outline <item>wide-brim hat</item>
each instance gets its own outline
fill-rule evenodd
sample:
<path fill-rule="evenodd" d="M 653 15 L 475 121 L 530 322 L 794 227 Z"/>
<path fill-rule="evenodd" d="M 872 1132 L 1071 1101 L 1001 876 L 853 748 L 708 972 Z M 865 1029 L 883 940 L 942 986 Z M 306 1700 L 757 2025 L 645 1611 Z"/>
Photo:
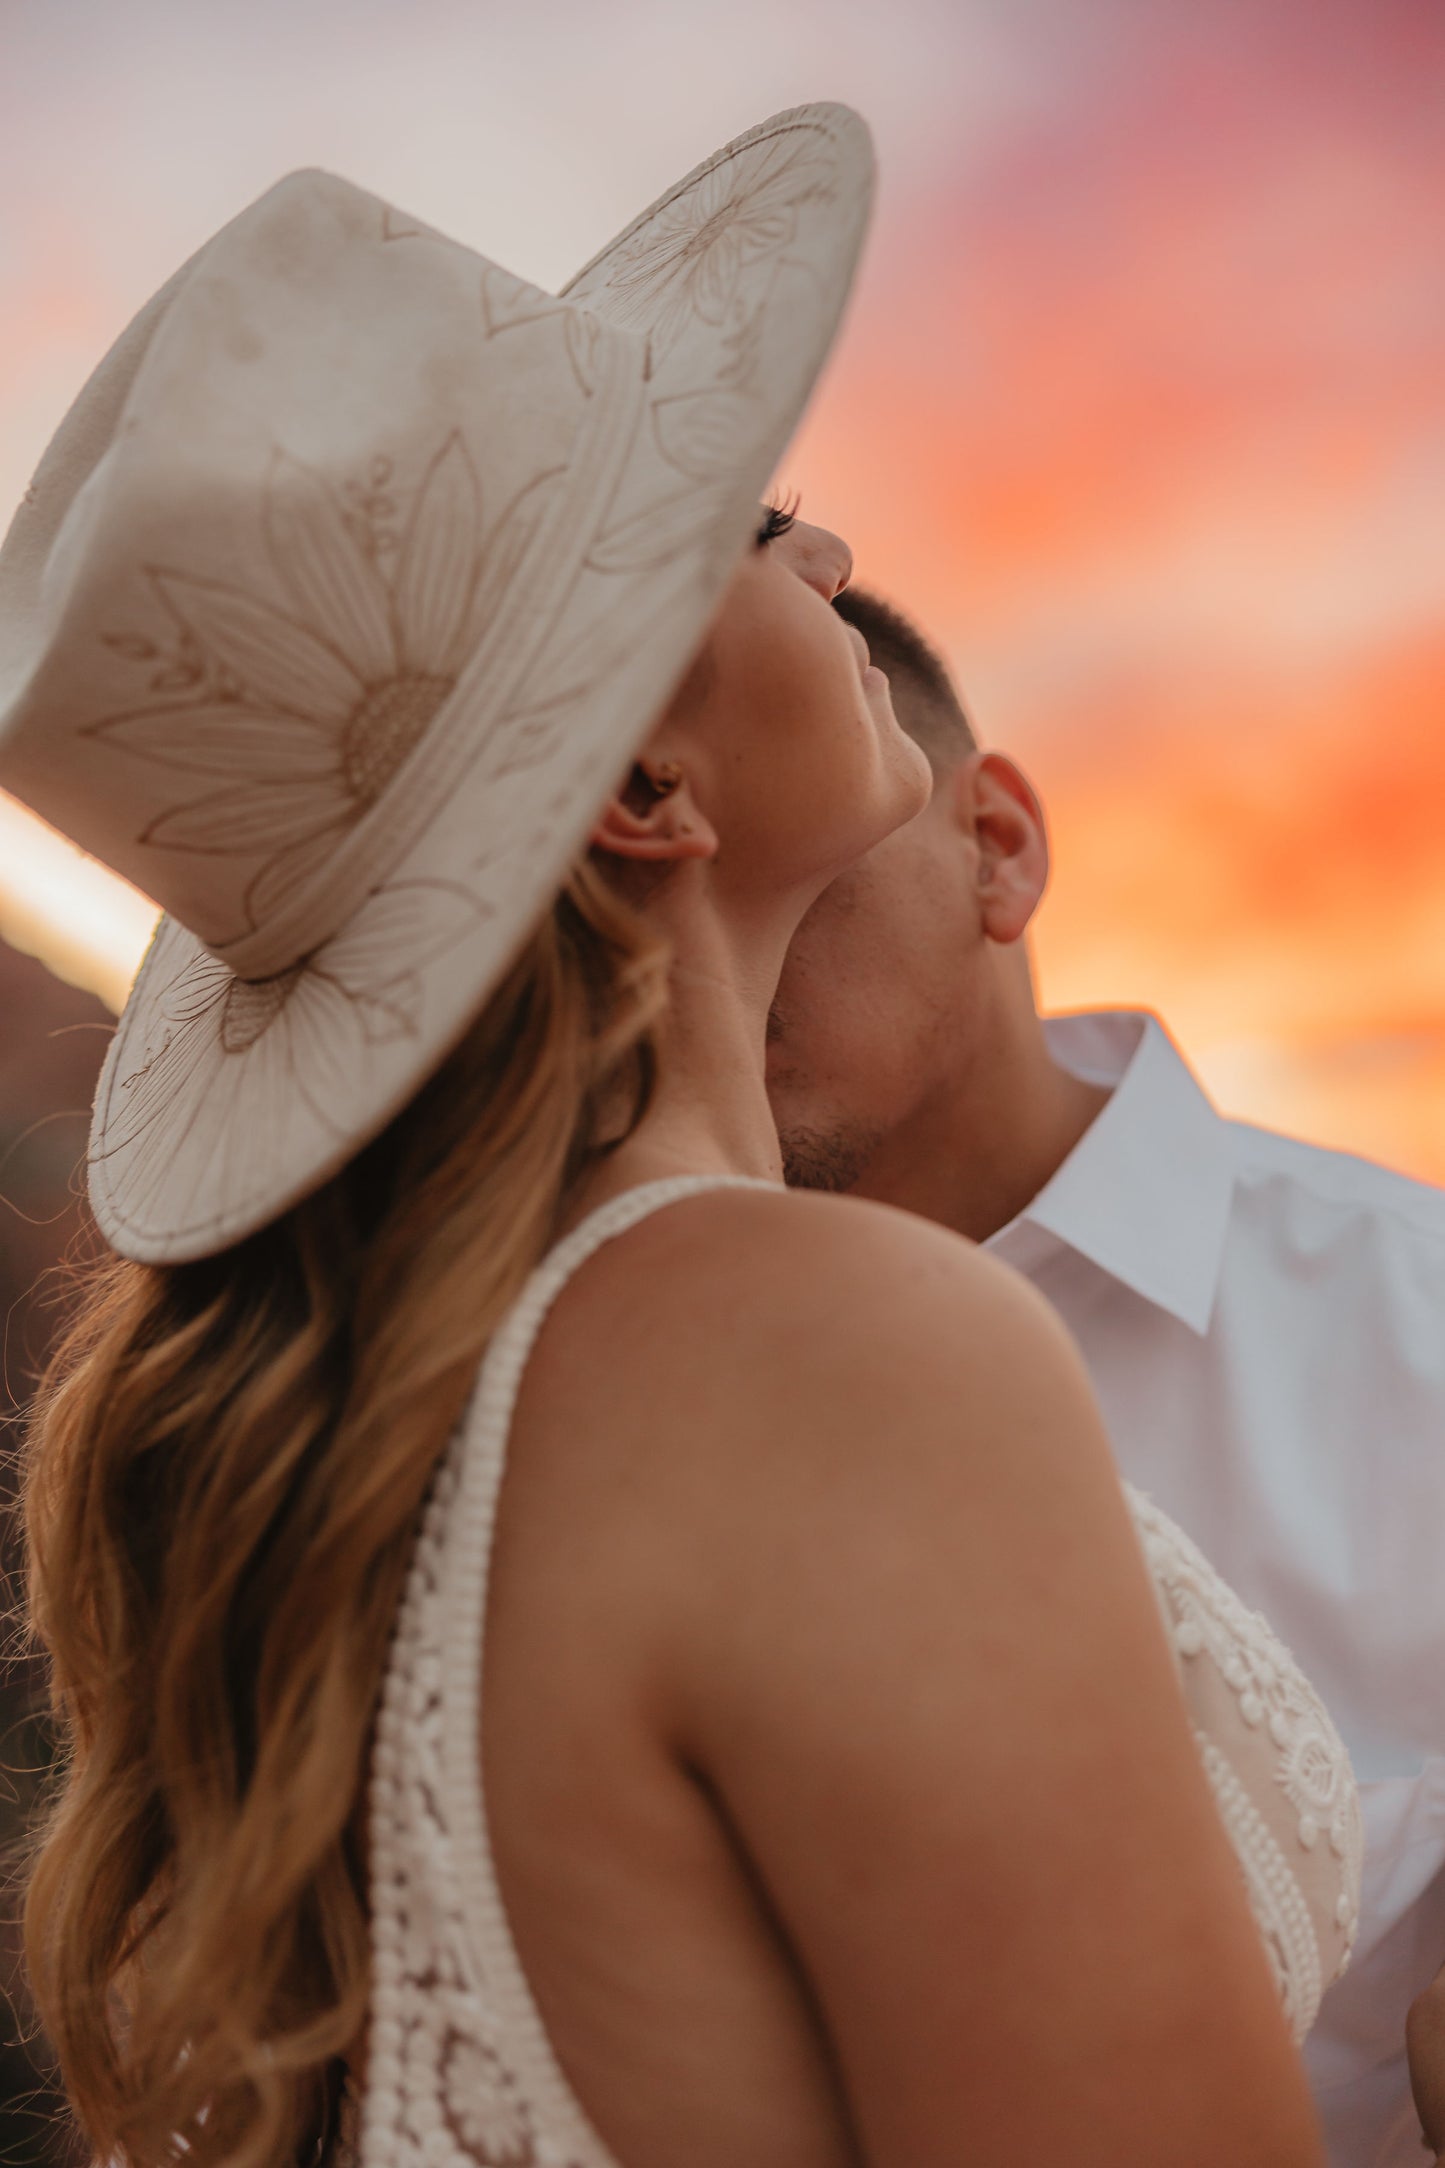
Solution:
<path fill-rule="evenodd" d="M 121 335 L 58 430 L 0 552 L 0 784 L 164 907 L 98 1083 L 88 1159 L 92 1209 L 113 1247 L 145 1262 L 180 1261 L 219 1251 L 270 1220 L 333 1173 L 407 1101 L 476 1015 L 564 881 L 593 823 L 696 651 L 758 519 L 758 504 L 828 351 L 851 280 L 871 198 L 868 132 L 847 108 L 819 104 L 776 116 L 698 166 L 553 297 L 345 181 L 311 171 L 286 178 L 205 244 Z"/>

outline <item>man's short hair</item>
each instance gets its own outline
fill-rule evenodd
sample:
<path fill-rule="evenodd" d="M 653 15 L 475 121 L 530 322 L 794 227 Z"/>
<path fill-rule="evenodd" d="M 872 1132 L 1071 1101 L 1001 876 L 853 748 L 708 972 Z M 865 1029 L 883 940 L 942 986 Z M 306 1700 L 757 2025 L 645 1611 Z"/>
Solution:
<path fill-rule="evenodd" d="M 866 639 L 872 660 L 888 677 L 897 719 L 925 751 L 936 773 L 948 773 L 978 742 L 965 709 L 944 662 L 922 633 L 905 617 L 875 593 L 849 585 L 834 598 L 833 608 Z"/>

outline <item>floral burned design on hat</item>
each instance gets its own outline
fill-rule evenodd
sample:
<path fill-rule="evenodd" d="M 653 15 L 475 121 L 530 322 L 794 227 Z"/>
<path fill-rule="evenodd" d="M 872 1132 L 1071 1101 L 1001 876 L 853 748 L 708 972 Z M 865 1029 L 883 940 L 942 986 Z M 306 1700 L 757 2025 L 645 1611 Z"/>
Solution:
<path fill-rule="evenodd" d="M 777 262 L 797 237 L 799 213 L 806 204 L 832 202 L 838 183 L 837 165 L 816 128 L 801 126 L 765 134 L 705 171 L 610 251 L 598 287 L 608 291 L 608 314 L 616 323 L 647 325 L 655 355 L 663 357 L 694 318 L 715 329 L 727 322 L 757 265 Z M 566 290 L 569 301 L 582 301 L 594 288 L 586 272 Z"/>
<path fill-rule="evenodd" d="M 154 666 L 148 690 L 171 698 L 100 718 L 86 732 L 183 773 L 225 780 L 153 818 L 140 840 L 167 849 L 237 856 L 268 855 L 245 893 L 252 925 L 262 922 L 311 876 L 334 843 L 374 805 L 445 703 L 528 535 L 540 490 L 534 481 L 485 534 L 479 483 L 462 434 L 453 430 L 431 459 L 402 524 L 391 461 L 379 453 L 343 494 L 315 469 L 277 449 L 264 484 L 262 532 L 282 604 L 243 588 L 167 567 L 148 567 L 153 590 L 176 631 L 170 646 L 128 630 L 105 635 L 113 652 Z"/>
<path fill-rule="evenodd" d="M 127 1186 L 133 1207 L 174 1172 L 178 1153 L 187 1157 L 188 1137 L 177 1137 L 159 1118 L 183 1091 L 194 1109 L 207 1105 L 210 1150 L 224 1156 L 229 1148 L 226 1115 L 233 1100 L 260 1111 L 273 1143 L 305 1115 L 331 1134 L 343 1135 L 348 1091 L 368 1049 L 415 1037 L 423 1024 L 425 968 L 490 916 L 487 906 L 460 881 L 411 879 L 378 890 L 339 934 L 291 970 L 261 982 L 240 979 L 198 943 L 159 1001 L 138 1057 L 119 1077 L 117 1110 L 101 1159 L 121 1150 L 128 1155 Z M 158 938 L 175 943 L 192 941 L 183 929 L 167 923 Z"/>

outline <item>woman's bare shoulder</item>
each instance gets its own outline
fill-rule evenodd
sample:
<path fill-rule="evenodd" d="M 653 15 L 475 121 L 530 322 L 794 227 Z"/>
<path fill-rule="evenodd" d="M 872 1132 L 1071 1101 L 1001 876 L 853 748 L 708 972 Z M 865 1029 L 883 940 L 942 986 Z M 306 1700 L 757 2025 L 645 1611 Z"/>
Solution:
<path fill-rule="evenodd" d="M 708 1191 L 652 1216 L 629 1236 L 638 1269 L 647 1275 L 664 1256 L 670 1268 L 666 1288 L 681 1308 L 703 1293 L 735 1300 L 734 1329 L 766 1331 L 784 1297 L 796 1333 L 866 1320 L 878 1329 L 906 1328 L 910 1310 L 927 1319 L 934 1301 L 989 1311 L 1010 1310 L 1048 1329 L 1053 1313 L 1018 1275 L 966 1238 L 912 1213 L 869 1199 L 758 1187 Z M 669 1296 L 660 1285 L 655 1294 L 664 1304 Z"/>
<path fill-rule="evenodd" d="M 1204 1783 L 1139 1548 L 1082 1365 L 1068 1336 L 1028 1284 L 948 1232 L 883 1207 L 824 1197 L 738 1192 L 697 1197 L 635 1230 L 619 1248 L 609 1337 L 595 1342 L 593 1374 L 616 1382 L 607 1442 L 628 1465 L 607 1566 L 634 1607 L 650 1716 L 681 1766 L 707 1780 L 809 1980 L 879 2168 L 1056 2157 L 1084 2163 L 1229 2161 L 1241 2168 L 1311 2161 L 1307 2109 L 1233 1858 Z"/>
<path fill-rule="evenodd" d="M 956 1430 L 960 1393 L 967 1394 L 974 1431 L 985 1425 L 995 1396 L 1017 1390 L 1023 1370 L 1089 1397 L 1073 1343 L 1053 1311 L 1018 1274 L 954 1232 L 887 1204 L 814 1193 L 734 1189 L 707 1193 L 657 1215 L 632 1232 L 618 1262 L 613 1299 L 648 1318 L 658 1356 L 707 1390 L 708 1406 L 719 1420 L 763 1418 L 783 1387 L 793 1416 L 811 1393 L 820 1423 L 836 1437 L 829 1415 L 868 1385 L 887 1394 L 897 1415 L 920 1412 L 944 1395 Z"/>
<path fill-rule="evenodd" d="M 671 1483 L 665 1616 L 652 1692 L 675 1752 L 719 1797 L 813 1987 L 879 2167 L 1046 2157 L 1086 2162 L 1310 2163 L 1309 2114 L 1229 1847 L 1204 1783 L 1140 1551 L 1083 1367 L 1067 1334 L 1032 1288 L 984 1253 L 908 1215 L 845 1200 L 737 1195 L 699 1200 L 677 1213 L 651 1308 L 646 1403 L 658 1416 L 651 1496 Z"/>

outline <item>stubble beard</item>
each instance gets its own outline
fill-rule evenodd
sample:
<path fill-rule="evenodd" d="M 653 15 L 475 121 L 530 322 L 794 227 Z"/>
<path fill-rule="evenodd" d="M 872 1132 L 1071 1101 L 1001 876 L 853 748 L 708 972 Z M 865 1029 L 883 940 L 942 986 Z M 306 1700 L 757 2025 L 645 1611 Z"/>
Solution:
<path fill-rule="evenodd" d="M 843 1194 L 854 1189 L 883 1137 L 882 1129 L 866 1123 L 838 1122 L 828 1129 L 801 1123 L 779 1125 L 779 1138 L 785 1183 L 787 1187 Z M 767 1043 L 772 1047 L 785 1037 L 788 1023 L 776 999 L 771 1006 L 767 1022 Z"/>
<path fill-rule="evenodd" d="M 826 1130 L 802 1126 L 779 1132 L 785 1182 L 789 1187 L 834 1193 L 847 1193 L 856 1187 L 881 1140 L 881 1132 L 859 1124 Z"/>

